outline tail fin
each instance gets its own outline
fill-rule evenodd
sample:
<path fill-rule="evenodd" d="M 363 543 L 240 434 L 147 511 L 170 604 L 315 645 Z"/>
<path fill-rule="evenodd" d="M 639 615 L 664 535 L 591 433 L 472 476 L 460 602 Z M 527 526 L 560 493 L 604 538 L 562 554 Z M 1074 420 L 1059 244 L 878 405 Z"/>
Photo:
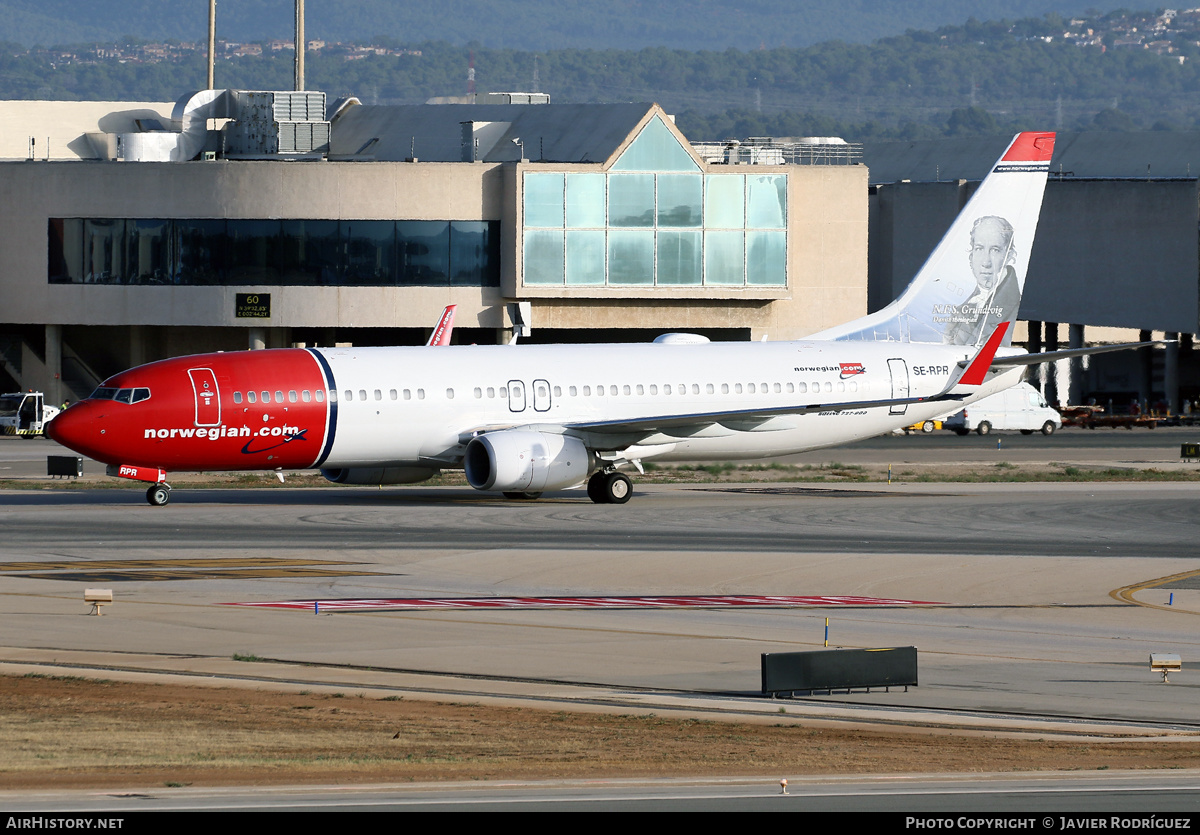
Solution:
<path fill-rule="evenodd" d="M 1002 323 L 1008 323 L 1004 344 L 1010 343 L 1034 239 L 1056 134 L 1028 132 L 1017 134 L 903 294 L 889 306 L 873 314 L 819 334 L 811 338 L 863 341 L 896 341 L 978 346 Z"/>
<path fill-rule="evenodd" d="M 442 346 L 449 345 L 452 331 L 456 308 L 457 304 L 452 304 L 446 306 L 426 345 L 427 346 Z"/>

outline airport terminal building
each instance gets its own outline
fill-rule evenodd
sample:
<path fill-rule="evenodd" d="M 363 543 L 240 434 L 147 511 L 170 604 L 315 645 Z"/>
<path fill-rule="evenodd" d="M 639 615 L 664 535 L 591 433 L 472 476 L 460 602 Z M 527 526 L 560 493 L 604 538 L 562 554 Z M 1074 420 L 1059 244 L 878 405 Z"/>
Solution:
<path fill-rule="evenodd" d="M 803 164 L 783 149 L 695 148 L 654 104 L 556 105 L 512 94 L 493 104 L 375 107 L 348 100 L 327 105 L 319 92 L 203 91 L 171 106 L 151 103 L 4 103 L 11 124 L 27 125 L 29 137 L 9 135 L 0 166 L 0 339 L 4 371 L 15 387 L 44 389 L 53 400 L 81 397 L 102 378 L 135 364 L 187 353 L 307 344 L 422 344 L 446 304 L 457 304 L 455 342 L 540 341 L 632 341 L 671 331 L 697 332 L 715 339 L 795 339 L 860 314 L 867 304 L 867 171 L 841 154 L 830 164 Z"/>

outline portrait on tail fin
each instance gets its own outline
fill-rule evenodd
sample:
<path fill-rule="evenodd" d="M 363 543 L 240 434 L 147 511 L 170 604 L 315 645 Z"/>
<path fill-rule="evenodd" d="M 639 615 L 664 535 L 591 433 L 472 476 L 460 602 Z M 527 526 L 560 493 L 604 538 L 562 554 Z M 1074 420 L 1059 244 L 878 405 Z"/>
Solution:
<path fill-rule="evenodd" d="M 1000 323 L 1014 321 L 1021 298 L 1021 286 L 1014 266 L 1013 227 L 1005 218 L 994 216 L 985 216 L 976 220 L 971 231 L 969 262 L 976 284 L 971 296 L 948 316 L 943 316 L 945 323 L 943 342 L 947 344 L 976 345 Z"/>

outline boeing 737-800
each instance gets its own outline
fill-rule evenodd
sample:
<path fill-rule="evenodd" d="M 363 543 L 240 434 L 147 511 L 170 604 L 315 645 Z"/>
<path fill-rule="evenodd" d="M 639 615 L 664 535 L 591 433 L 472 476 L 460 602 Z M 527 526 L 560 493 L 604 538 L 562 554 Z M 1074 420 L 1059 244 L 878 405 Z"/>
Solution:
<path fill-rule="evenodd" d="M 1054 142 L 1052 133 L 1022 133 L 1015 138 L 903 295 L 887 308 L 838 328 L 796 342 L 714 343 L 669 339 L 647 344 L 279 349 L 191 356 L 155 362 L 116 375 L 48 425 L 53 440 L 108 465 L 109 475 L 151 482 L 146 496 L 154 506 L 168 503 L 168 472 L 319 469 L 334 483 L 372 485 L 420 482 L 445 469 L 463 469 L 472 487 L 520 499 L 583 485 L 596 503 L 624 503 L 631 495 L 631 480 L 621 471 L 645 461 L 750 459 L 787 454 L 866 438 L 942 414 L 1019 382 L 1021 366 L 1074 353 L 1028 355 L 1010 345 Z"/>

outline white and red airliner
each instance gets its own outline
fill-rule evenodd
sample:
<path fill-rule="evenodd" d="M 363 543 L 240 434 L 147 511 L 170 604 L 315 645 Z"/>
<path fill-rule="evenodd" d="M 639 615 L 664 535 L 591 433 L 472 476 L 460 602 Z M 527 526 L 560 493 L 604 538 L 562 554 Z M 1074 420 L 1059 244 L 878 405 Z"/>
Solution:
<path fill-rule="evenodd" d="M 886 309 L 803 341 L 767 343 L 714 343 L 673 334 L 649 344 L 281 349 L 191 356 L 155 362 L 116 375 L 48 425 L 53 440 L 108 465 L 109 475 L 150 482 L 146 497 L 153 506 L 169 502 L 169 472 L 320 469 L 334 483 L 372 485 L 420 482 L 445 469 L 463 469 L 472 488 L 532 499 L 542 492 L 583 486 L 596 503 L 624 503 L 633 491 L 624 470 L 645 461 L 750 459 L 792 453 L 870 437 L 939 415 L 1019 382 L 1021 366 L 1083 352 L 1063 351 L 1033 356 L 1009 346 L 1055 139 L 1052 133 L 1022 133 L 1015 138 L 904 294 Z"/>

